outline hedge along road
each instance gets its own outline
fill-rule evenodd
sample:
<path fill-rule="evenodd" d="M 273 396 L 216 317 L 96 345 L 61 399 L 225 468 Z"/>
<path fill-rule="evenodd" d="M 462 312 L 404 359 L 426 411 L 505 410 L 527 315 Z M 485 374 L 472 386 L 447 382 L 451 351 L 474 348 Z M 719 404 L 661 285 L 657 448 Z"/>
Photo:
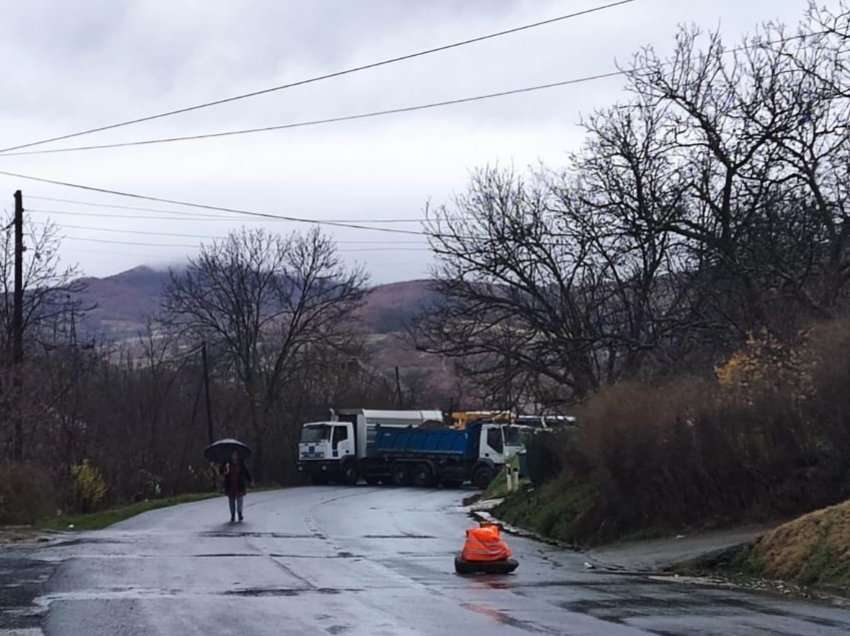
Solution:
<path fill-rule="evenodd" d="M 398 489 L 363 487 L 313 487 L 248 494 L 245 523 L 230 526 L 225 499 L 219 498 L 145 513 L 105 530 L 73 536 L 29 556 L 61 561 L 39 601 L 49 608 L 43 629 L 50 635 L 146 635 L 413 634 L 608 634 L 850 634 L 850 612 L 828 606 L 728 589 L 690 585 L 639 575 L 585 569 L 583 555 L 516 537 L 507 537 L 520 566 L 514 575 L 462 578 L 453 573 L 453 558 L 471 521 L 460 507 L 461 491 Z"/>

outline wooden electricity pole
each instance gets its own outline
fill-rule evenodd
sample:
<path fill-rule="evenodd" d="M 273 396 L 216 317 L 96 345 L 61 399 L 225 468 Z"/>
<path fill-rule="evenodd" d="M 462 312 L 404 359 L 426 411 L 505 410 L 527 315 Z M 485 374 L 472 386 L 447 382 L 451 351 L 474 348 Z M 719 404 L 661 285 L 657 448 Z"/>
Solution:
<path fill-rule="evenodd" d="M 395 366 L 395 372 L 396 404 L 399 409 L 403 408 L 402 387 L 401 387 L 399 366 Z"/>
<path fill-rule="evenodd" d="M 19 190 L 14 193 L 15 208 L 14 215 L 14 282 L 12 332 L 12 347 L 14 416 L 14 435 L 13 456 L 14 460 L 20 462 L 23 458 L 22 386 L 23 340 L 23 240 L 23 211 L 22 192 Z"/>

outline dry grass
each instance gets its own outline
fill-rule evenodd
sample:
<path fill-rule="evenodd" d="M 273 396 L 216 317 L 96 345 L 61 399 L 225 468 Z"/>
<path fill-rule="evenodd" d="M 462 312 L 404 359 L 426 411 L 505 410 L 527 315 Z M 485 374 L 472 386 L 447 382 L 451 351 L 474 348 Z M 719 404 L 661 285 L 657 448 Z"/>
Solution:
<path fill-rule="evenodd" d="M 750 555 L 750 565 L 764 577 L 789 580 L 806 585 L 817 584 L 843 588 L 845 592 L 850 590 L 850 500 L 841 504 L 815 511 L 783 525 L 767 533 L 756 542 Z"/>

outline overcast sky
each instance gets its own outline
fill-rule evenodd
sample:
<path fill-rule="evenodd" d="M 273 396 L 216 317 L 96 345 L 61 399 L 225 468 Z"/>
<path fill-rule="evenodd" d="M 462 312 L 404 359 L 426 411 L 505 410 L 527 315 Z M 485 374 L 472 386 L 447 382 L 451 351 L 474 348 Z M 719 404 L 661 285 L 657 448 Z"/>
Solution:
<path fill-rule="evenodd" d="M 0 27 L 0 148 L 262 88 L 480 35 L 607 3 L 611 0 L 229 0 L 151 0 L 145 1 L 3 0 Z M 50 155 L 0 158 L 2 170 L 163 197 L 319 219 L 421 219 L 426 201 L 441 203 L 463 190 L 473 168 L 496 163 L 522 168 L 540 161 L 556 167 L 581 143 L 580 116 L 622 99 L 622 79 L 615 79 L 427 111 L 301 129 L 165 145 Z M 722 31 L 732 41 L 770 18 L 794 24 L 805 10 L 805 0 L 638 0 L 630 4 L 494 40 L 214 108 L 57 143 L 53 147 L 191 134 L 309 120 L 456 98 L 612 71 L 645 44 L 668 52 L 678 24 L 689 23 Z M 142 264 L 164 265 L 182 262 L 205 237 L 219 237 L 246 220 L 125 218 L 166 215 L 35 199 L 46 196 L 90 203 L 166 207 L 0 176 L 0 194 L 8 211 L 14 189 L 23 189 L 29 220 L 38 223 L 50 218 L 64 229 L 63 260 L 78 263 L 88 275 L 104 276 Z M 431 260 L 421 237 L 330 228 L 347 260 L 364 264 L 376 283 L 425 277 Z M 284 233 L 305 226 L 271 221 L 264 226 Z M 129 231 L 186 234 L 180 237 L 134 234 Z M 81 239 L 159 244 L 155 246 L 96 242 Z M 390 227 L 420 229 L 415 222 Z M 124 215 L 114 218 L 74 213 Z"/>

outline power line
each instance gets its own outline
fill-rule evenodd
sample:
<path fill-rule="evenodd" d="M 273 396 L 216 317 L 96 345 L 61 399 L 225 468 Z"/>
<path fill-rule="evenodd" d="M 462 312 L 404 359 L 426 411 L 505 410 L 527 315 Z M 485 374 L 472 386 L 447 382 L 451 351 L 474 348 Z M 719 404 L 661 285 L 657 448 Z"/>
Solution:
<path fill-rule="evenodd" d="M 512 34 L 628 4 L 637 0 L 621 0 L 610 3 L 536 22 L 468 39 L 374 62 L 293 82 L 167 111 L 53 137 L 0 149 L 0 153 L 31 147 L 154 120 L 258 96 L 370 69 L 464 46 Z"/>
<path fill-rule="evenodd" d="M 105 144 L 99 144 L 17 152 L 10 152 L 13 148 L 0 151 L 0 156 L 22 156 L 111 149 L 201 140 L 292 129 L 358 120 L 438 108 L 545 90 L 616 77 L 640 70 L 642 68 L 631 68 L 547 83 L 472 96 L 408 106 L 307 121 L 191 135 L 155 138 Z M 770 41 L 745 45 L 726 50 L 723 54 L 732 54 L 759 47 L 801 39 L 805 35 L 797 35 Z"/>
<path fill-rule="evenodd" d="M 182 215 L 189 214 L 188 212 L 168 209 L 133 206 L 109 203 L 103 203 L 83 201 L 72 199 L 68 199 L 31 195 L 27 194 L 27 199 L 48 201 L 53 202 L 67 203 L 86 206 L 106 208 L 139 211 L 153 212 Z"/>
<path fill-rule="evenodd" d="M 182 215 L 178 217 L 172 216 L 156 216 L 123 214 L 96 213 L 77 211 L 27 208 L 27 212 L 34 214 L 62 215 L 81 217 L 90 217 L 120 219 L 156 220 L 181 221 L 195 221 L 199 220 L 208 221 L 240 221 L 239 217 Z"/>
<path fill-rule="evenodd" d="M 227 220 L 233 220 L 239 218 L 234 216 L 224 216 L 220 215 L 200 216 L 185 211 L 179 210 L 133 206 L 111 203 L 104 203 L 73 199 L 51 197 L 27 194 L 27 199 L 64 203 L 93 207 L 122 210 L 140 211 L 179 215 L 190 215 L 190 219 Z M 357 222 L 380 223 L 419 223 L 429 220 L 423 217 L 417 218 L 341 218 L 321 219 L 330 222 Z M 27 211 L 32 212 L 60 214 L 78 214 L 84 216 L 93 216 L 95 214 L 64 210 L 48 210 L 27 208 Z M 168 220 L 174 220 L 167 217 L 146 217 L 135 215 L 104 214 L 99 216 L 121 218 L 130 218 Z"/>
<path fill-rule="evenodd" d="M 120 245 L 171 248 L 192 248 L 197 249 L 203 246 L 199 244 L 167 243 L 129 241 L 72 236 L 64 235 L 63 239 L 68 240 Z M 404 246 L 402 247 L 389 247 L 359 248 L 341 249 L 337 251 L 344 253 L 396 251 L 431 251 L 429 247 L 418 247 Z"/>
<path fill-rule="evenodd" d="M 121 219 L 157 220 L 178 221 L 196 220 L 213 221 L 237 221 L 244 220 L 237 216 L 208 216 L 187 214 L 177 211 L 159 210 L 159 212 L 180 214 L 180 217 L 170 216 L 153 216 L 129 214 L 117 214 L 84 212 L 72 210 L 60 210 L 33 208 L 27 208 L 27 212 L 32 213 L 55 215 L 61 215 Z M 424 223 L 427 219 L 423 218 L 409 219 L 385 219 L 379 218 L 359 219 L 326 219 L 331 222 L 352 222 L 356 221 L 366 223 L 392 224 L 409 223 Z M 103 207 L 111 207 L 107 205 Z"/>
<path fill-rule="evenodd" d="M 158 208 L 131 206 L 109 203 L 103 203 L 33 195 L 28 195 L 27 199 L 66 203 L 111 209 L 142 211 L 184 216 L 192 220 L 221 220 L 226 221 L 237 220 L 239 216 L 223 216 L 219 215 L 201 216 L 184 211 Z M 65 215 L 73 215 L 139 219 L 162 220 L 176 220 L 166 216 L 150 217 L 135 215 L 100 214 L 63 210 L 51 210 L 27 208 L 28 212 Z M 391 218 L 363 219 L 325 219 L 330 222 L 357 222 L 380 223 L 415 223 L 424 222 L 425 218 L 409 219 L 395 219 Z"/>
<path fill-rule="evenodd" d="M 315 219 L 274 214 L 191 202 L 125 192 L 51 179 L 20 174 L 7 171 L 0 171 L 0 175 L 48 184 L 117 196 L 200 209 L 226 212 L 253 217 L 275 219 L 321 226 L 323 225 L 353 229 L 377 231 L 388 233 L 421 236 L 427 236 L 427 233 L 418 231 L 393 228 L 377 227 L 344 222 L 327 221 Z"/>
<path fill-rule="evenodd" d="M 165 243 L 143 242 L 106 239 L 102 239 L 64 235 L 63 240 L 83 241 L 88 242 L 109 244 L 154 247 L 183 248 L 199 248 L 200 244 Z"/>
<path fill-rule="evenodd" d="M 204 240 L 226 240 L 228 237 L 224 235 L 204 235 L 185 233 L 164 232 L 140 230 L 108 228 L 67 224 L 57 224 L 57 227 L 71 229 L 102 232 L 140 235 L 155 236 L 161 236 L 183 238 L 192 238 Z M 367 245 L 371 244 L 386 245 L 387 241 L 367 240 L 363 241 L 359 240 L 333 240 L 338 244 L 348 244 Z M 423 245 L 420 241 L 402 241 L 394 240 L 392 244 Z M 43 226 L 48 225 L 46 222 L 36 222 L 31 224 Z"/>
<path fill-rule="evenodd" d="M 621 70 L 599 74 L 478 95 L 409 106 L 315 120 L 260 127 L 183 136 L 169 137 L 102 144 L 16 152 L 0 151 L 0 157 L 8 157 L 110 149 L 199 140 L 300 128 L 372 118 L 383 116 L 438 108 L 545 90 L 588 82 L 624 75 L 628 71 Z"/>

